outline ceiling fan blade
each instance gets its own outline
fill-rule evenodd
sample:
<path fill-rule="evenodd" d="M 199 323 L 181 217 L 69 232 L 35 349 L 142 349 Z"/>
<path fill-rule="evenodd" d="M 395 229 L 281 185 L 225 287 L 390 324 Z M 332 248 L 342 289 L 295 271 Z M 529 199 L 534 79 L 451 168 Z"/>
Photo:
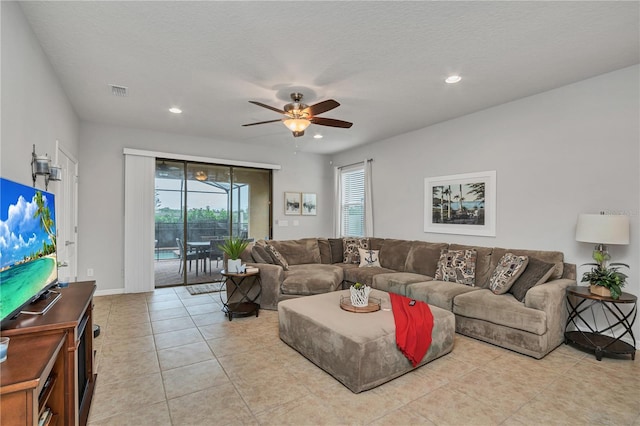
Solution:
<path fill-rule="evenodd" d="M 283 121 L 280 119 L 274 119 L 276 120 L 271 120 L 259 122 L 251 123 L 242 125 L 243 127 L 264 124 Z"/>
<path fill-rule="evenodd" d="M 285 114 L 286 113 L 282 110 L 265 104 L 255 101 L 248 101 L 251 103 L 271 110 L 277 112 L 281 114 Z"/>
<path fill-rule="evenodd" d="M 313 117 L 309 120 L 313 123 L 319 125 L 327 126 L 331 127 L 348 128 L 352 127 L 353 123 L 345 121 L 335 119 L 319 117 Z"/>
<path fill-rule="evenodd" d="M 338 102 L 332 99 L 329 99 L 307 107 L 304 111 L 308 111 L 311 116 L 315 116 L 320 114 L 331 110 L 341 105 Z"/>

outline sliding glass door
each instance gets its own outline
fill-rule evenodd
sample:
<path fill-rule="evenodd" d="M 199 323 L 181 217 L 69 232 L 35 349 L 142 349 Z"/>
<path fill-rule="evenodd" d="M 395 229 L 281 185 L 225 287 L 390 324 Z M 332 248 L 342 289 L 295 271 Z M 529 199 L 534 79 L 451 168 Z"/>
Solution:
<path fill-rule="evenodd" d="M 253 239 L 267 238 L 271 237 L 271 170 L 242 168 L 211 164 L 157 159 L 156 164 L 156 256 L 155 272 L 156 287 L 217 281 L 223 264 L 219 244 L 231 236 Z"/>

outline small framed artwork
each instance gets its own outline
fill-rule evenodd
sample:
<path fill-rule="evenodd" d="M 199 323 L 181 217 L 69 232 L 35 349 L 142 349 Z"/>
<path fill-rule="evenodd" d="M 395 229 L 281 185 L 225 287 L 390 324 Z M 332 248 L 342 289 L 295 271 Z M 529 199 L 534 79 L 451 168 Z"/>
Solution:
<path fill-rule="evenodd" d="M 496 171 L 481 172 L 425 178 L 424 211 L 424 232 L 487 236 L 496 236 Z"/>
<path fill-rule="evenodd" d="M 315 193 L 302 193 L 302 215 L 317 215 L 317 197 Z"/>
<path fill-rule="evenodd" d="M 284 192 L 284 215 L 301 215 L 301 193 L 297 192 Z"/>

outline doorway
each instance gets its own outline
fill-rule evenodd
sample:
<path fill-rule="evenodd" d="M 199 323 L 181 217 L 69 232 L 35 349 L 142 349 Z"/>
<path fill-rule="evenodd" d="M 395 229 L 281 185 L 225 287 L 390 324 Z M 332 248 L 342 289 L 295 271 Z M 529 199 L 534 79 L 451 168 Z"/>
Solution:
<path fill-rule="evenodd" d="M 77 256 L 77 251 L 78 209 L 77 205 L 78 185 L 78 161 L 57 142 L 57 149 L 56 153 L 57 159 L 56 163 L 61 167 L 62 173 L 62 180 L 58 183 L 57 200 L 56 206 L 58 210 L 55 215 L 58 219 L 57 224 L 58 241 L 57 248 L 57 258 L 59 265 L 59 282 L 69 282 L 76 281 L 78 273 Z"/>
<path fill-rule="evenodd" d="M 272 170 L 221 165 L 166 159 L 156 159 L 155 188 L 155 258 L 154 267 L 156 288 L 165 286 L 186 285 L 218 281 L 223 264 L 223 256 L 218 246 L 228 237 L 238 237 L 253 240 L 271 237 Z"/>

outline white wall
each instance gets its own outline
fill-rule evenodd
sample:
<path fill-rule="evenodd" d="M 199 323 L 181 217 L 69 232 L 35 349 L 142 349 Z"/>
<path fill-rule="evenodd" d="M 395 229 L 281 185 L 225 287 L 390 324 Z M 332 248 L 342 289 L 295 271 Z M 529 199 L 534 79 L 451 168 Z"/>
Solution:
<path fill-rule="evenodd" d="M 79 121 L 49 61 L 16 2 L 0 2 L 1 18 L 1 148 L 0 174 L 4 177 L 28 185 L 32 184 L 30 163 L 31 159 L 32 145 L 36 144 L 36 152 L 40 155 L 48 154 L 54 160 L 56 152 L 56 139 L 69 152 L 77 157 Z M 50 191 L 55 192 L 59 184 L 53 181 L 49 187 Z M 39 176 L 37 186 L 44 189 L 44 178 Z"/>
<path fill-rule="evenodd" d="M 273 186 L 274 199 L 273 212 L 274 220 L 288 219 L 289 227 L 273 226 L 273 239 L 289 239 L 313 236 L 329 235 L 332 231 L 332 209 L 319 208 L 317 216 L 294 216 L 300 223 L 297 227 L 292 226 L 294 217 L 284 215 L 283 191 L 316 192 L 320 203 L 332 199 L 332 173 L 326 166 L 328 159 L 323 155 L 297 153 L 292 139 L 290 148 L 278 149 L 158 132 L 82 122 L 80 128 L 80 183 L 79 242 L 81 249 L 79 253 L 79 279 L 87 279 L 87 269 L 92 267 L 99 291 L 123 289 L 124 245 L 124 163 L 123 148 L 129 148 L 214 158 L 280 164 L 283 169 L 274 171 Z"/>
<path fill-rule="evenodd" d="M 610 246 L 612 260 L 628 263 L 631 267 L 626 291 L 640 296 L 640 171 L 640 67 L 633 66 L 416 131 L 336 155 L 332 160 L 338 165 L 373 157 L 374 223 L 376 236 L 464 243 L 487 246 L 556 250 L 564 252 L 566 261 L 578 265 L 591 261 L 592 245 L 575 241 L 575 225 L 578 213 L 596 213 L 600 211 L 627 214 L 631 220 L 631 244 L 627 246 Z M 428 233 L 423 232 L 424 178 L 488 170 L 497 170 L 497 233 L 496 238 Z M 635 334 L 640 336 L 640 321 L 635 322 Z M 582 267 L 578 269 L 580 277 L 589 267 Z"/>

